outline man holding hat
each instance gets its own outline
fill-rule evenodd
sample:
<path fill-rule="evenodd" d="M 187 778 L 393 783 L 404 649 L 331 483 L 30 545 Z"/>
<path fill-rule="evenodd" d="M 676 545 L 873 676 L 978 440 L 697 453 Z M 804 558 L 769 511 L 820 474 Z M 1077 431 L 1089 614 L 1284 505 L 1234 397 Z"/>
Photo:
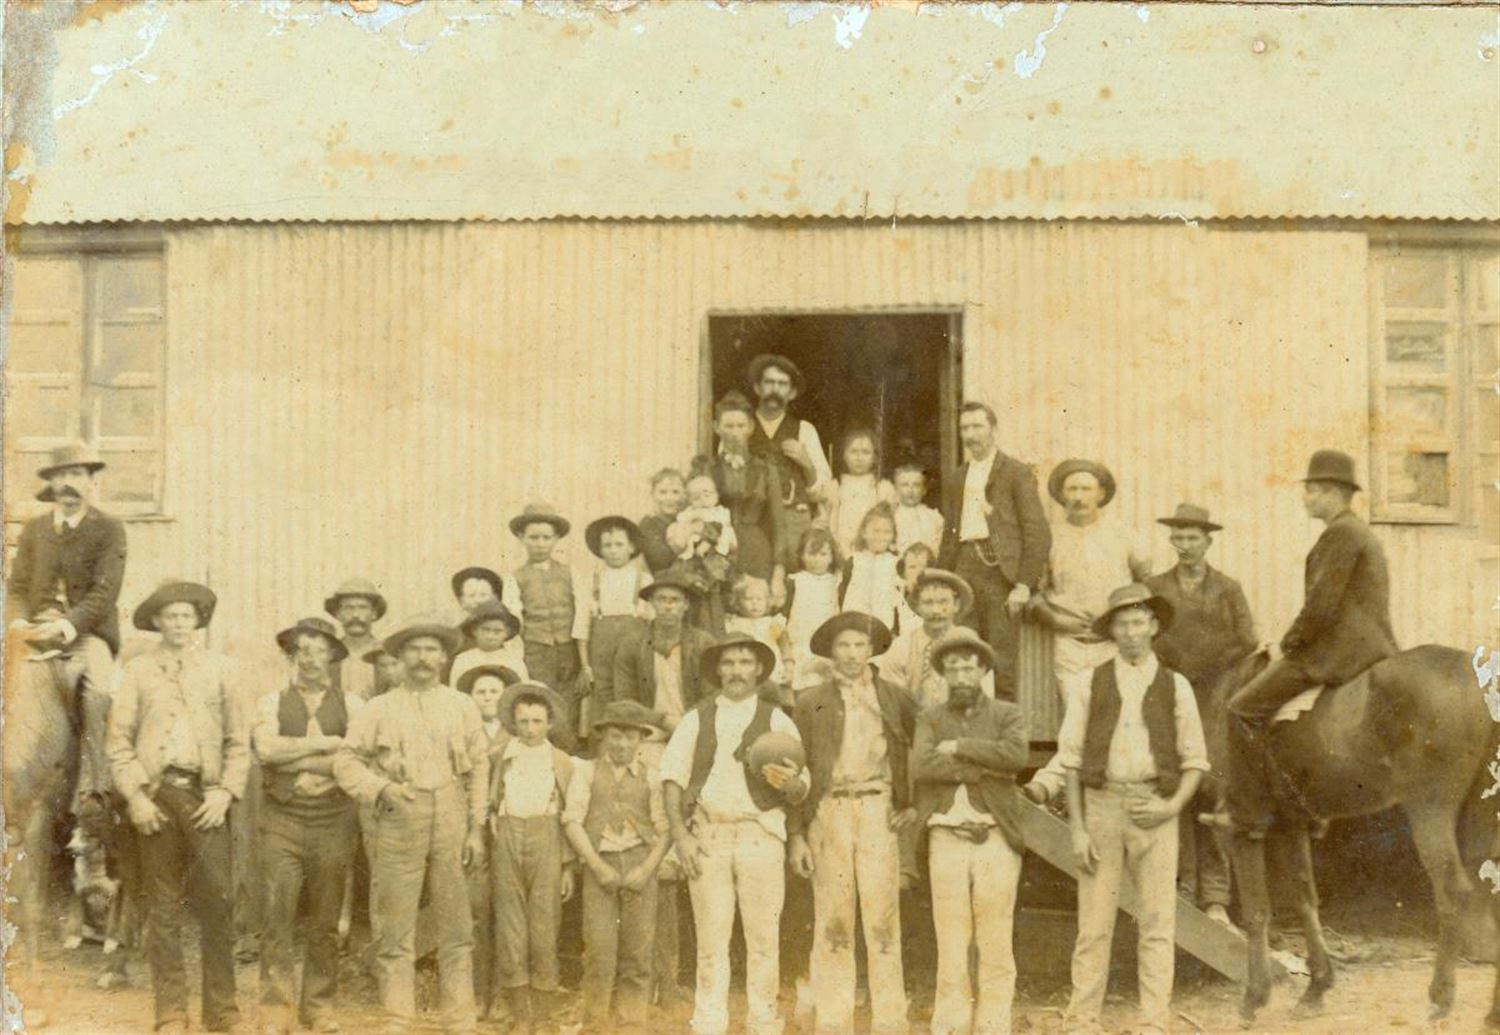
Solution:
<path fill-rule="evenodd" d="M 264 794 L 260 815 L 261 858 L 266 884 L 266 943 L 262 952 L 261 998 L 268 1028 L 288 1033 L 295 1023 L 321 1032 L 339 1030 L 333 1011 L 337 989 L 338 927 L 348 875 L 359 835 L 354 802 L 333 779 L 333 761 L 352 719 L 365 704 L 361 697 L 340 687 L 332 672 L 349 655 L 331 622 L 313 616 L 279 632 L 275 640 L 294 666 L 290 686 L 261 698 L 251 741 L 261 766 Z M 305 938 L 300 999 L 296 994 L 294 947 L 299 927 Z M 298 915 L 305 891 L 306 911 Z"/>
<path fill-rule="evenodd" d="M 783 551 L 795 551 L 803 533 L 812 523 L 816 506 L 824 500 L 833 475 L 817 429 L 810 421 L 789 415 L 788 408 L 805 386 L 802 372 L 791 360 L 782 355 L 762 354 L 751 360 L 747 370 L 747 379 L 757 400 L 754 425 L 749 440 L 750 451 L 776 466 L 784 497 Z M 799 559 L 788 555 L 781 559 L 790 570 Z"/>
<path fill-rule="evenodd" d="M 379 917 L 376 934 L 382 1003 L 391 1028 L 406 1031 L 415 1020 L 414 945 L 419 900 L 425 883 L 436 924 L 442 1022 L 447 1031 L 472 1031 L 476 1021 L 472 968 L 473 923 L 464 874 L 465 866 L 483 858 L 489 775 L 488 743 L 479 710 L 471 698 L 439 683 L 439 675 L 459 641 L 456 631 L 437 617 L 416 618 L 386 638 L 385 649 L 402 660 L 403 684 L 374 699 L 351 718 L 345 741 L 334 757 L 334 775 L 341 789 L 375 812 L 371 911 Z"/>
<path fill-rule="evenodd" d="M 372 627 L 387 613 L 387 601 L 371 581 L 356 577 L 344 581 L 324 602 L 325 612 L 337 620 L 343 632 L 342 641 L 347 656 L 356 660 L 347 665 L 339 664 L 336 670 L 341 689 L 367 701 L 374 693 L 374 669 L 357 661 L 380 644 L 373 634 Z"/>
<path fill-rule="evenodd" d="M 703 675 L 709 691 L 697 706 L 687 712 L 672 734 L 660 765 L 667 816 L 680 863 L 689 880 L 698 950 L 693 1030 L 701 1035 L 722 1035 L 727 1031 L 731 936 L 738 908 L 746 942 L 747 1029 L 754 1035 L 775 1035 L 782 1030 L 776 1007 L 779 988 L 779 929 L 785 889 L 786 806 L 804 798 L 809 786 L 796 765 L 768 764 L 753 772 L 747 760 L 751 748 L 764 734 L 777 733 L 801 747 L 796 724 L 760 692 L 777 659 L 770 647 L 744 634 L 734 634 L 702 653 Z"/>
<path fill-rule="evenodd" d="M 994 650 L 969 629 L 959 626 L 933 645 L 931 661 L 945 679 L 947 698 L 924 709 L 917 722 L 912 757 L 919 825 L 928 839 L 932 913 L 938 948 L 937 982 L 931 1025 L 933 1035 L 1009 1035 L 1016 971 L 1011 940 L 1023 849 L 1015 778 L 1029 757 L 1025 718 L 1015 703 L 985 696 L 981 685 L 997 660 Z M 970 948 L 977 953 L 976 982 L 970 983 Z"/>
<path fill-rule="evenodd" d="M 1269 824 L 1272 807 L 1260 741 L 1264 726 L 1282 705 L 1313 685 L 1339 686 L 1397 650 L 1389 615 L 1389 573 L 1382 546 L 1371 530 L 1349 507 L 1359 489 L 1351 456 L 1335 450 L 1319 450 L 1311 457 L 1302 495 L 1307 514 L 1325 523 L 1325 528 L 1306 559 L 1304 605 L 1279 644 L 1267 648 L 1271 664 L 1230 698 L 1229 777 L 1227 798 L 1231 821 L 1240 832 L 1258 836 Z"/>
<path fill-rule="evenodd" d="M 1162 662 L 1189 680 L 1206 723 L 1214 689 L 1226 671 L 1255 648 L 1257 643 L 1251 610 L 1239 583 L 1206 563 L 1206 553 L 1221 525 L 1211 521 L 1207 509 L 1182 502 L 1171 516 L 1157 521 L 1171 529 L 1170 542 L 1179 559 L 1174 568 L 1146 580 L 1146 586 L 1173 606 L 1175 616 L 1171 626 L 1157 638 L 1154 649 Z M 1228 861 L 1218 841 L 1218 832 L 1198 822 L 1180 824 L 1179 889 L 1214 919 L 1228 924 L 1231 884 Z M 1202 789 L 1192 811 L 1212 811 L 1216 806 L 1210 790 Z"/>
<path fill-rule="evenodd" d="M 11 569 L 7 609 L 9 627 L 17 634 L 12 640 L 13 657 L 23 658 L 31 651 L 62 650 L 64 657 L 63 674 L 69 699 L 76 692 L 82 723 L 77 798 L 108 791 L 110 766 L 104 747 L 113 661 L 121 642 L 116 608 L 127 558 L 124 523 L 92 506 L 98 491 L 97 473 L 106 467 L 96 450 L 80 441 L 54 449 L 49 462 L 36 473 L 46 483 L 36 497 L 51 504 L 51 512 L 30 520 L 22 530 Z"/>
<path fill-rule="evenodd" d="M 107 748 L 115 789 L 127 802 L 131 822 L 140 834 L 139 848 L 149 907 L 145 940 L 155 996 L 156 1031 L 187 1031 L 188 997 L 181 935 L 184 905 L 189 903 L 201 930 L 202 1024 L 209 1031 L 233 1030 L 240 1020 L 235 995 L 231 836 L 226 821 L 232 802 L 243 797 L 250 765 L 246 723 L 237 676 L 226 657 L 198 646 L 198 630 L 209 625 L 217 599 L 205 585 L 168 581 L 136 608 L 132 624 L 139 630 L 159 632 L 159 644 L 125 664 L 108 718 Z"/>
<path fill-rule="evenodd" d="M 916 819 L 911 805 L 908 754 L 916 718 L 916 702 L 898 687 L 882 679 L 869 663 L 872 655 L 886 653 L 892 638 L 887 626 L 869 614 L 847 611 L 828 619 L 811 637 L 812 654 L 831 660 L 833 680 L 801 694 L 794 715 L 807 754 L 808 794 L 791 811 L 788 856 L 795 873 L 812 881 L 816 922 L 811 961 L 817 1032 L 853 1031 L 855 996 L 854 924 L 858 914 L 864 926 L 873 1032 L 905 1032 L 908 1023 L 901 950 L 899 833 Z"/>
<path fill-rule="evenodd" d="M 1172 606 L 1138 582 L 1115 590 L 1094 625 L 1096 635 L 1113 639 L 1117 657 L 1098 666 L 1070 697 L 1059 737 L 1057 759 L 1066 770 L 1068 810 L 1073 852 L 1078 869 L 1078 934 L 1072 964 L 1072 994 L 1065 1019 L 1071 1030 L 1097 1030 L 1104 1002 L 1114 927 L 1123 879 L 1128 871 L 1139 897 L 1137 956 L 1142 1024 L 1164 1032 L 1169 1028 L 1174 965 L 1178 815 L 1196 793 L 1209 766 L 1203 730 L 1191 685 L 1157 659 L 1152 646 L 1156 636 L 1173 621 Z"/>

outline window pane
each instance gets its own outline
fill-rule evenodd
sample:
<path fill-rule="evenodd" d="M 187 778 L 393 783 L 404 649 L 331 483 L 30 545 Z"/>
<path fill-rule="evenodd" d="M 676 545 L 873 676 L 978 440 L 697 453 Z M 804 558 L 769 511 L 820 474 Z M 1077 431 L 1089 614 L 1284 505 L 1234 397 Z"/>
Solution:
<path fill-rule="evenodd" d="M 1425 253 L 1389 254 L 1384 261 L 1384 303 L 1387 307 L 1443 309 L 1448 305 L 1447 275 L 1448 263 L 1445 254 L 1439 252 Z"/>
<path fill-rule="evenodd" d="M 1440 323 L 1421 323 L 1393 321 L 1386 324 L 1386 356 L 1389 363 L 1406 365 L 1427 372 L 1442 373 L 1446 367 L 1445 325 Z"/>
<path fill-rule="evenodd" d="M 78 433 L 79 406 L 76 388 L 72 386 L 60 387 L 42 384 L 23 378 L 12 378 L 9 385 L 11 396 L 6 414 L 7 430 L 10 435 L 19 438 L 35 437 L 58 438 L 72 438 Z"/>
<path fill-rule="evenodd" d="M 26 373 L 58 373 L 77 378 L 80 368 L 82 349 L 80 327 L 78 323 L 31 322 L 23 319 L 19 311 L 11 322 L 10 331 L 9 364 L 12 371 Z"/>
<path fill-rule="evenodd" d="M 51 256 L 21 256 L 15 262 L 15 309 L 18 314 L 29 309 L 61 310 L 71 315 L 76 324 L 82 313 L 82 282 L 81 263 L 75 258 Z"/>
<path fill-rule="evenodd" d="M 147 312 L 159 313 L 162 307 L 162 263 L 160 252 L 131 256 L 101 256 L 95 259 L 95 303 L 98 316 L 106 320 Z"/>
<path fill-rule="evenodd" d="M 159 368 L 164 345 L 164 325 L 158 321 L 149 322 L 113 323 L 102 322 L 97 325 L 99 338 L 96 362 L 90 374 L 90 380 L 96 384 L 108 384 L 122 373 L 144 373 L 155 375 Z"/>
<path fill-rule="evenodd" d="M 1443 507 L 1449 506 L 1448 479 L 1448 455 L 1444 453 L 1397 453 L 1387 457 L 1387 503 Z"/>
<path fill-rule="evenodd" d="M 154 452 L 106 452 L 101 455 L 109 466 L 101 475 L 104 499 L 114 501 L 152 503 L 155 499 L 157 456 Z"/>
<path fill-rule="evenodd" d="M 1397 442 L 1445 437 L 1448 433 L 1448 406 L 1447 391 L 1439 388 L 1393 387 L 1387 389 L 1387 404 L 1385 417 L 1387 438 Z"/>
<path fill-rule="evenodd" d="M 159 389 L 149 388 L 98 388 L 97 434 L 103 437 L 154 437 L 156 433 Z"/>

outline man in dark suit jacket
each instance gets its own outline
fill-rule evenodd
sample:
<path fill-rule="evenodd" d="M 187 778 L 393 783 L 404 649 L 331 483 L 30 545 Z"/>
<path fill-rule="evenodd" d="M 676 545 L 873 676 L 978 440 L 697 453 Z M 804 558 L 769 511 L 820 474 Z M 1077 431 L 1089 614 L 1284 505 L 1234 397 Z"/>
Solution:
<path fill-rule="evenodd" d="M 1051 533 L 1041 504 L 1035 475 L 1029 466 L 998 451 L 995 441 L 997 417 L 987 404 L 970 401 L 960 408 L 959 433 L 968 458 L 946 481 L 943 494 L 944 534 L 939 566 L 963 577 L 974 589 L 975 603 L 971 612 L 959 620 L 977 630 L 996 651 L 995 687 L 997 696 L 1013 700 L 1016 692 L 1015 673 L 1021 612 L 1040 583 L 1051 547 Z"/>
<path fill-rule="evenodd" d="M 1317 685 L 1337 686 L 1397 651 L 1389 615 L 1389 573 L 1382 547 L 1367 525 L 1348 509 L 1353 494 L 1359 490 L 1351 456 L 1331 449 L 1314 453 L 1304 484 L 1304 504 L 1308 512 L 1327 526 L 1305 560 L 1305 603 L 1277 648 L 1270 649 L 1271 664 L 1230 698 L 1230 760 L 1227 804 L 1235 827 L 1253 833 L 1264 829 L 1269 819 L 1269 797 L 1258 744 L 1264 726 L 1282 705 L 1306 689 Z"/>
<path fill-rule="evenodd" d="M 52 512 L 29 521 L 21 533 L 9 587 L 9 626 L 18 634 L 14 641 L 21 652 L 58 650 L 63 658 L 63 675 L 70 687 L 76 686 L 83 722 L 82 762 L 78 783 L 78 798 L 109 788 L 109 771 L 104 742 L 113 659 L 120 645 L 117 605 L 126 559 L 126 539 L 123 523 L 91 506 L 97 491 L 97 473 L 106 466 L 95 451 L 81 442 L 59 447 L 37 475 L 48 483 L 37 497 L 52 504 Z"/>
<path fill-rule="evenodd" d="M 627 635 L 616 652 L 608 700 L 601 700 L 601 707 L 613 700 L 634 700 L 657 713 L 663 729 L 670 733 L 685 712 L 698 702 L 702 681 L 701 654 L 717 642 L 712 635 L 691 625 L 686 619 L 689 606 L 700 597 L 695 586 L 668 570 L 638 594 L 655 608 L 654 621 Z M 676 686 L 660 687 L 657 677 L 664 672 L 670 673 Z"/>

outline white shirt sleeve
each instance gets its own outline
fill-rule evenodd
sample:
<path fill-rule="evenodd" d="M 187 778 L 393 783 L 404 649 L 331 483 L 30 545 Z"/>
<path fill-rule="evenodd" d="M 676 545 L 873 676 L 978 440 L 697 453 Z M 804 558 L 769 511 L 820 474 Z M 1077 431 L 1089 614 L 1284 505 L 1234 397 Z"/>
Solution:
<path fill-rule="evenodd" d="M 1188 680 L 1179 673 L 1174 673 L 1175 695 L 1175 717 L 1178 752 L 1181 760 L 1180 767 L 1183 771 L 1196 769 L 1206 772 L 1211 768 L 1207 753 L 1205 736 L 1194 693 Z"/>
<path fill-rule="evenodd" d="M 833 480 L 833 474 L 827 458 L 817 429 L 809 420 L 800 420 L 799 440 L 808 453 L 817 478 L 809 490 L 815 495 L 823 491 Z"/>
<path fill-rule="evenodd" d="M 1082 769 L 1084 742 L 1092 689 L 1091 684 L 1079 682 L 1065 700 L 1065 713 L 1058 735 L 1058 744 L 1055 760 L 1062 768 Z"/>
<path fill-rule="evenodd" d="M 501 576 L 502 584 L 501 603 L 519 619 L 524 619 L 524 610 L 522 604 L 522 599 L 518 581 L 513 574 L 505 574 Z"/>
<path fill-rule="evenodd" d="M 698 735 L 700 711 L 692 709 L 684 715 L 673 732 L 665 748 L 658 768 L 662 781 L 676 784 L 686 790 L 691 778 L 693 756 Z"/>
<path fill-rule="evenodd" d="M 794 721 L 783 709 L 778 707 L 772 711 L 770 727 L 772 731 L 778 732 L 789 733 L 800 741 L 800 732 Z"/>

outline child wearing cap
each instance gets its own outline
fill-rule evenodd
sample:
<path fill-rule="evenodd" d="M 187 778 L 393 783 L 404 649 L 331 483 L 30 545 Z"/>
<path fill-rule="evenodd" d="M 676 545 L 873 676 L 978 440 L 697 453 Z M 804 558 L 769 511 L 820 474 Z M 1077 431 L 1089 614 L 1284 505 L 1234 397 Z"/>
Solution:
<path fill-rule="evenodd" d="M 640 591 L 652 583 L 653 577 L 638 560 L 642 547 L 640 528 L 626 517 L 611 515 L 594 520 L 585 530 L 585 540 L 590 551 L 601 562 L 588 576 L 586 605 L 581 609 L 577 640 L 593 674 L 591 692 L 582 700 L 583 712 L 580 716 L 580 736 L 588 737 L 592 730 L 592 718 L 613 696 L 611 688 L 615 658 L 620 646 L 650 617 L 650 607 L 640 598 Z"/>
<path fill-rule="evenodd" d="M 659 773 L 639 752 L 643 738 L 657 731 L 652 713 L 636 701 L 620 700 L 608 704 L 592 727 L 599 756 L 593 762 L 579 761 L 568 790 L 563 819 L 565 835 L 583 865 L 584 972 L 582 986 L 585 1031 L 644 1030 L 653 974 L 659 868 L 670 844 Z M 618 1015 L 618 1026 L 612 1025 L 611 1004 Z"/>
<path fill-rule="evenodd" d="M 522 542 L 528 560 L 514 572 L 520 595 L 524 657 L 531 678 L 547 685 L 559 695 L 563 710 L 556 716 L 556 732 L 569 747 L 577 741 L 578 690 L 592 684 L 593 674 L 579 642 L 582 594 L 574 570 L 554 557 L 559 541 L 569 533 L 572 524 L 548 504 L 531 503 L 509 523 L 510 531 Z"/>
<path fill-rule="evenodd" d="M 530 679 L 521 642 L 518 638 L 522 623 L 499 599 L 489 599 L 480 603 L 475 610 L 459 627 L 470 647 L 459 652 L 453 660 L 447 679 L 448 684 L 456 688 L 467 673 L 480 666 L 497 665 L 510 669 L 521 679 Z"/>

